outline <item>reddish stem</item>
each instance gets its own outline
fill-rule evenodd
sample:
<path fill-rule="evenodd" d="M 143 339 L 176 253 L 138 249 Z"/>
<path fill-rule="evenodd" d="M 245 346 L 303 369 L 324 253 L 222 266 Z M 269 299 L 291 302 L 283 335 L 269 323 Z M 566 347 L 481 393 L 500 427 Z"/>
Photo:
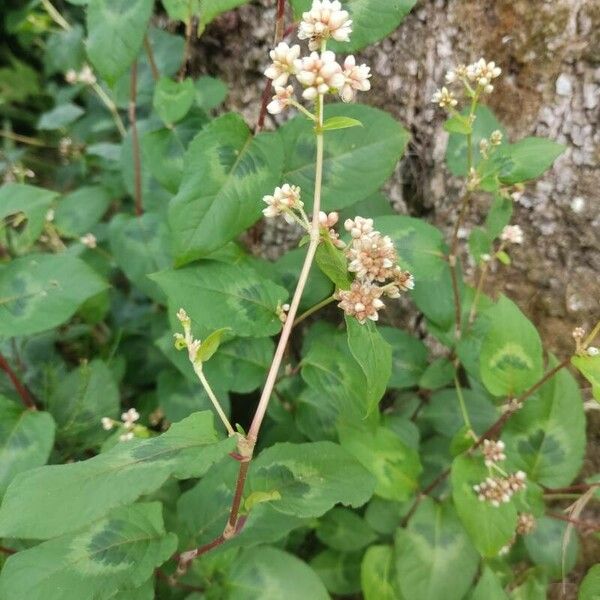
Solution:
<path fill-rule="evenodd" d="M 128 112 L 131 130 L 132 147 L 132 151 L 134 167 L 134 191 L 135 211 L 137 216 L 141 216 L 143 213 L 142 188 L 141 159 L 136 113 L 137 93 L 137 62 L 134 62 L 131 68 L 130 81 L 130 95 Z"/>
<path fill-rule="evenodd" d="M 15 389 L 19 395 L 25 407 L 31 410 L 36 410 L 36 406 L 32 396 L 26 387 L 21 381 L 2 354 L 0 354 L 0 368 L 5 371 Z"/>
<path fill-rule="evenodd" d="M 2 546 L 0 546 L 0 553 L 3 553 L 8 555 L 12 555 L 17 553 L 17 551 L 13 549 Z"/>

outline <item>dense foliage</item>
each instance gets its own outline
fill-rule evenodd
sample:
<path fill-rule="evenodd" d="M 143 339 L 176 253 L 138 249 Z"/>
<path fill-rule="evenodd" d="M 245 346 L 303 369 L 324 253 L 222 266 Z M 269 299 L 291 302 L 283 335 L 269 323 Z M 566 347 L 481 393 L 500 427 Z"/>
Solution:
<path fill-rule="evenodd" d="M 577 371 L 600 401 L 600 354 L 592 344 L 599 331 L 575 331 L 572 356 L 548 355 L 534 325 L 502 291 L 483 292 L 490 269 L 510 272 L 511 246 L 525 241 L 511 219 L 524 186 L 550 168 L 563 146 L 542 138 L 507 140 L 506 131 L 485 104 L 501 68 L 483 60 L 451 71 L 434 99 L 449 136 L 446 156 L 449 174 L 465 180 L 449 239 L 425 221 L 395 214 L 382 189 L 406 149 L 410 135 L 395 118 L 368 105 L 369 68 L 330 54 L 356 51 L 387 36 L 411 9 L 415 0 L 347 0 L 351 24 L 337 2 L 301 0 L 276 3 L 300 23 L 299 50 L 284 44 L 273 57 L 262 113 L 297 112 L 267 133 L 222 108 L 228 88 L 216 78 L 186 74 L 192 42 L 216 18 L 245 0 L 35 0 L 5 11 L 0 82 L 2 125 L 0 229 L 0 388 L 0 600 L 326 599 L 333 596 L 377 600 L 544 599 L 549 582 L 564 579 L 578 561 L 578 514 L 596 493 L 595 479 L 579 480 L 585 449 L 585 416 Z M 299 245 L 271 263 L 257 255 L 255 242 L 263 212 L 268 223 L 282 216 L 298 230 Z M 461 241 L 465 215 L 475 201 L 487 207 L 485 221 Z M 600 597 L 600 571 L 593 566 L 580 588 L 581 600 Z M 556 497 L 576 491 L 571 512 L 557 520 Z M 276 42 L 293 39 L 277 11 Z M 397 326 L 406 310 L 419 318 L 409 332 Z M 296 99 L 287 87 L 295 76 L 305 92 Z M 475 265 L 475 279 L 463 277 L 463 261 Z"/>

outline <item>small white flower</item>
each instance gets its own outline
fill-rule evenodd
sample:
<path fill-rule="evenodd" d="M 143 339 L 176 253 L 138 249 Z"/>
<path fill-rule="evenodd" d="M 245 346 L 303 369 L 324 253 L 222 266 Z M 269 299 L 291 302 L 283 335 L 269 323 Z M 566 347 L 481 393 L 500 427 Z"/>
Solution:
<path fill-rule="evenodd" d="M 432 98 L 432 102 L 438 105 L 443 108 L 452 108 L 456 106 L 458 102 L 453 92 L 449 90 L 445 86 L 435 92 Z"/>
<path fill-rule="evenodd" d="M 352 22 L 349 18 L 349 14 L 346 10 L 342 10 L 342 4 L 337 0 L 314 0 L 310 10 L 303 13 L 302 20 L 299 27 L 298 39 L 309 39 L 309 50 L 317 50 L 321 47 L 321 42 L 330 38 L 340 42 L 347 42 L 350 40 L 351 26 Z"/>
<path fill-rule="evenodd" d="M 502 143 L 503 137 L 503 133 L 499 130 L 494 130 L 490 136 L 490 144 L 493 146 L 498 146 Z"/>
<path fill-rule="evenodd" d="M 285 86 L 290 75 L 295 73 L 295 61 L 299 58 L 301 49 L 299 45 L 290 46 L 284 42 L 280 42 L 274 49 L 270 51 L 270 56 L 273 62 L 264 72 L 265 76 L 272 80 L 274 86 L 279 87 Z"/>
<path fill-rule="evenodd" d="M 46 214 L 45 217 L 46 221 L 50 222 L 54 221 L 55 216 L 55 212 L 53 209 L 49 209 Z"/>
<path fill-rule="evenodd" d="M 600 351 L 597 347 L 591 346 L 587 348 L 587 352 L 588 356 L 593 357 L 600 355 Z"/>
<path fill-rule="evenodd" d="M 134 438 L 134 433 L 131 431 L 129 431 L 124 433 L 119 436 L 119 440 L 123 442 L 128 441 L 129 441 Z"/>
<path fill-rule="evenodd" d="M 114 423 L 113 419 L 112 419 L 108 417 L 102 417 L 101 422 L 101 424 L 104 430 L 109 431 L 113 428 L 115 423 Z"/>
<path fill-rule="evenodd" d="M 131 408 L 127 411 L 121 414 L 121 419 L 123 422 L 126 429 L 132 429 L 135 422 L 139 420 L 140 416 L 139 412 L 135 408 Z"/>
<path fill-rule="evenodd" d="M 97 246 L 97 240 L 93 233 L 87 233 L 80 238 L 80 242 L 85 246 L 91 249 L 96 248 Z"/>
<path fill-rule="evenodd" d="M 293 86 L 289 85 L 290 86 L 284 87 L 275 86 L 275 95 L 273 95 L 272 100 L 267 106 L 267 111 L 271 114 L 279 114 L 290 105 L 290 101 L 293 97 L 294 93 Z"/>
<path fill-rule="evenodd" d="M 96 83 L 96 78 L 91 68 L 86 64 L 79 73 L 77 77 L 79 82 L 89 85 L 92 85 Z"/>
<path fill-rule="evenodd" d="M 77 72 L 73 69 L 69 69 L 65 74 L 65 80 L 70 84 L 75 84 L 78 80 L 78 76 Z"/>
<path fill-rule="evenodd" d="M 480 60 L 466 67 L 466 75 L 468 79 L 476 83 L 483 88 L 486 93 L 491 93 L 493 90 L 493 86 L 491 86 L 491 81 L 501 75 L 501 68 L 496 66 L 494 62 L 487 62 L 482 57 Z"/>
<path fill-rule="evenodd" d="M 325 51 L 320 55 L 316 52 L 312 52 L 309 56 L 296 60 L 297 75 L 297 79 L 305 88 L 303 93 L 303 97 L 308 100 L 314 100 L 319 95 L 323 95 L 334 89 L 341 89 L 345 82 L 345 77 L 342 71 L 342 67 L 338 64 L 334 53 L 330 51 Z"/>
<path fill-rule="evenodd" d="M 576 340 L 580 340 L 584 337 L 586 332 L 585 331 L 582 327 L 575 327 L 572 332 L 572 337 Z"/>
<path fill-rule="evenodd" d="M 373 219 L 364 218 L 357 216 L 354 220 L 350 219 L 347 219 L 344 224 L 345 229 L 351 234 L 352 238 L 356 239 L 369 234 L 373 232 Z"/>
<path fill-rule="evenodd" d="M 263 197 L 263 201 L 267 204 L 267 208 L 263 209 L 263 214 L 267 217 L 275 217 L 283 214 L 284 216 L 289 218 L 289 212 L 295 209 L 299 209 L 303 207 L 303 203 L 300 199 L 300 188 L 286 183 L 283 186 L 275 188 L 273 195 L 267 195 Z M 293 218 L 289 220 L 293 223 Z"/>
<path fill-rule="evenodd" d="M 345 60 L 343 67 L 343 73 L 346 81 L 340 90 L 340 97 L 345 102 L 351 102 L 355 97 L 357 91 L 367 91 L 371 89 L 371 85 L 369 79 L 371 77 L 370 68 L 365 64 L 357 66 L 354 55 L 349 55 Z"/>
<path fill-rule="evenodd" d="M 522 230 L 520 226 L 516 225 L 509 225 L 504 227 L 500 236 L 501 240 L 509 243 L 516 244 L 522 244 L 524 240 L 524 235 Z"/>
<path fill-rule="evenodd" d="M 323 211 L 319 211 L 319 223 L 321 227 L 328 228 L 334 227 L 337 223 L 339 219 L 339 214 L 336 212 L 332 212 L 328 214 Z"/>

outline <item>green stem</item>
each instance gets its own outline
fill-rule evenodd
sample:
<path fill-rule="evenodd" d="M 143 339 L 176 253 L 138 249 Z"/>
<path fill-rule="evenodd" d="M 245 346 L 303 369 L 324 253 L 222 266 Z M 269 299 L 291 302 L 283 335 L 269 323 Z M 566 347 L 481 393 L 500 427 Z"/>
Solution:
<path fill-rule="evenodd" d="M 594 340 L 596 336 L 600 333 L 600 321 L 599 321 L 588 336 L 583 343 L 583 348 L 587 348 Z"/>
<path fill-rule="evenodd" d="M 202 364 L 198 362 L 193 362 L 193 366 L 194 370 L 213 405 L 217 413 L 224 425 L 227 431 L 229 436 L 235 435 L 235 431 L 222 408 L 220 403 L 210 385 L 203 372 Z"/>
<path fill-rule="evenodd" d="M 464 422 L 468 429 L 470 434 L 473 434 L 473 428 L 469 417 L 464 398 L 462 390 L 456 372 L 454 376 L 454 381 L 457 395 L 461 412 Z"/>
<path fill-rule="evenodd" d="M 335 300 L 335 296 L 331 295 L 307 310 L 295 319 L 293 326 L 295 327 L 317 311 L 333 302 Z"/>

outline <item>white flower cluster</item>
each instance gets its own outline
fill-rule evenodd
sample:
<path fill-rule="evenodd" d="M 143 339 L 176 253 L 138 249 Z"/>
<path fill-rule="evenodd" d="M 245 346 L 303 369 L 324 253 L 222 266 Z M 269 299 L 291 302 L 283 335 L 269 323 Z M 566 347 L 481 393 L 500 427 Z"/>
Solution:
<path fill-rule="evenodd" d="M 93 233 L 89 232 L 80 237 L 80 242 L 85 246 L 90 249 L 93 249 L 97 247 L 97 239 Z"/>
<path fill-rule="evenodd" d="M 512 496 L 526 487 L 526 474 L 522 471 L 517 471 L 516 473 L 507 475 L 505 478 L 499 476 L 486 478 L 482 483 L 472 486 L 477 495 L 479 500 L 483 502 L 487 502 L 495 507 L 499 507 L 501 503 L 505 503 L 509 502 Z"/>
<path fill-rule="evenodd" d="M 490 467 L 497 463 L 505 460 L 506 456 L 504 452 L 505 448 L 505 444 L 500 440 L 497 441 L 485 439 L 483 442 L 482 451 L 483 451 L 485 466 Z"/>
<path fill-rule="evenodd" d="M 140 415 L 135 408 L 131 408 L 121 414 L 121 422 L 116 421 L 108 417 L 103 417 L 101 420 L 101 424 L 104 430 L 109 431 L 115 427 L 120 425 L 123 429 L 123 433 L 119 437 L 120 441 L 128 441 L 133 439 L 135 423 L 139 420 Z"/>
<path fill-rule="evenodd" d="M 308 39 L 311 54 L 302 58 L 300 45 L 290 45 L 281 41 L 270 53 L 272 62 L 264 73 L 273 83 L 275 93 L 267 107 L 269 113 L 278 114 L 291 105 L 300 106 L 294 97 L 294 89 L 292 85 L 288 85 L 289 77 L 294 75 L 303 88 L 302 98 L 311 102 L 329 93 L 338 93 L 344 102 L 351 102 L 359 91 L 368 91 L 370 87 L 370 68 L 365 64 L 357 65 L 355 57 L 351 55 L 346 58 L 342 66 L 337 60 L 334 53 L 325 49 L 327 40 L 331 39 L 341 42 L 348 42 L 351 31 L 351 21 L 338 0 L 313 0 L 311 9 L 304 13 L 300 24 L 298 36 L 301 40 Z"/>
<path fill-rule="evenodd" d="M 445 76 L 445 81 L 448 86 L 458 83 L 462 83 L 464 88 L 470 96 L 474 97 L 482 93 L 489 94 L 493 92 L 494 88 L 492 81 L 501 75 L 501 69 L 493 62 L 487 62 L 483 57 L 477 61 L 469 65 L 460 65 L 448 71 Z M 432 98 L 432 102 L 446 109 L 454 109 L 458 103 L 454 92 L 447 87 L 443 87 L 434 93 Z"/>
<path fill-rule="evenodd" d="M 268 205 L 263 211 L 264 216 L 270 218 L 276 217 L 282 215 L 287 222 L 291 224 L 295 222 L 299 223 L 302 227 L 308 230 L 310 226 L 307 215 L 304 210 L 304 205 L 300 198 L 301 194 L 301 188 L 287 183 L 280 187 L 276 187 L 272 195 L 265 195 L 262 200 Z"/>
<path fill-rule="evenodd" d="M 520 226 L 516 225 L 506 225 L 503 229 L 499 238 L 504 242 L 511 244 L 523 244 L 524 240 L 524 234 Z"/>
<path fill-rule="evenodd" d="M 355 278 L 349 290 L 338 290 L 335 297 L 340 301 L 338 305 L 348 316 L 353 316 L 362 324 L 368 319 L 377 321 L 379 317 L 378 311 L 386 307 L 380 297 L 398 298 L 402 292 L 414 288 L 414 281 L 411 274 L 402 270 L 398 264 L 398 258 L 392 239 L 373 229 L 373 219 L 366 219 L 359 216 L 346 220 L 344 226 L 351 236 L 351 242 L 344 248 L 348 264 L 348 271 L 354 274 Z"/>
<path fill-rule="evenodd" d="M 78 72 L 73 69 L 68 70 L 65 75 L 65 80 L 70 84 L 82 83 L 88 85 L 92 85 L 96 83 L 96 77 L 93 72 L 89 65 L 85 64 L 79 72 Z"/>

